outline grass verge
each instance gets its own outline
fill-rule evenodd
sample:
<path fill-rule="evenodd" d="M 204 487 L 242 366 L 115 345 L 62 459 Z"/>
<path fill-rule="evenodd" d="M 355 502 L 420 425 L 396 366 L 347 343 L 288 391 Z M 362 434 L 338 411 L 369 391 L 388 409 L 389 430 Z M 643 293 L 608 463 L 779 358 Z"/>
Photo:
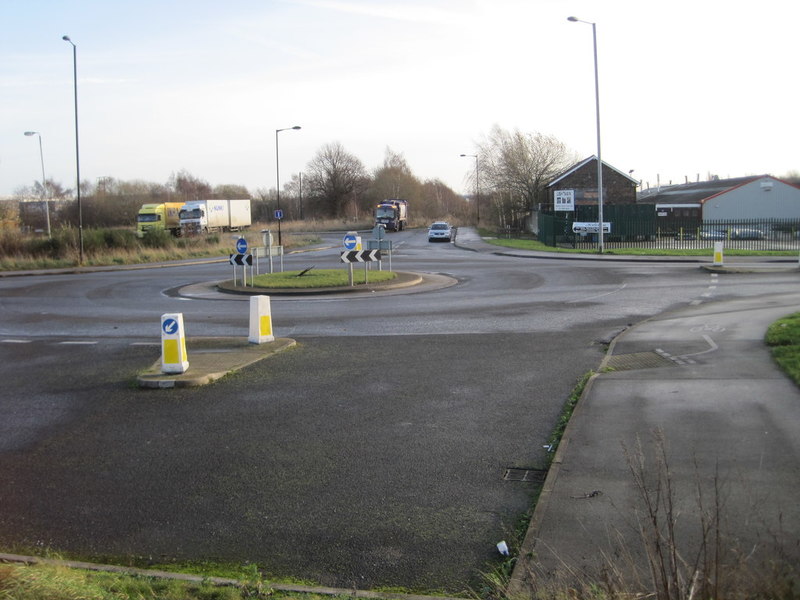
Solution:
<path fill-rule="evenodd" d="M 768 328 L 765 338 L 766 343 L 771 349 L 772 355 L 776 362 L 795 383 L 800 387 L 800 313 L 794 313 L 775 322 Z"/>
<path fill-rule="evenodd" d="M 569 248 L 549 246 L 537 240 L 527 239 L 485 238 L 486 243 L 498 246 L 516 249 L 546 252 L 550 253 L 577 254 L 597 254 L 597 250 L 593 248 Z M 712 257 L 714 251 L 713 247 L 703 248 L 670 249 L 666 248 L 615 248 L 605 245 L 604 254 L 615 255 L 648 256 L 703 256 Z M 736 256 L 797 256 L 797 251 L 762 251 L 732 248 L 725 248 L 725 255 Z"/>
<path fill-rule="evenodd" d="M 271 289 L 313 289 L 349 286 L 349 272 L 345 269 L 313 269 L 301 271 L 288 271 L 277 273 L 258 275 L 254 277 L 253 286 Z M 363 285 L 367 283 L 378 283 L 390 281 L 396 278 L 396 273 L 389 271 L 379 271 L 375 270 L 365 273 L 363 269 L 355 267 L 353 271 L 353 281 L 355 285 Z"/>
<path fill-rule="evenodd" d="M 273 588 L 259 573 L 255 565 L 243 576 L 230 580 L 221 580 L 208 577 L 192 581 L 135 574 L 89 570 L 50 564 L 0 564 L 0 599 L 27 600 L 83 599 L 90 600 L 142 600 L 146 599 L 173 600 L 237 600 L 270 598 L 280 600 L 301 597 L 305 600 L 332 600 L 348 597 L 283 591 Z"/>

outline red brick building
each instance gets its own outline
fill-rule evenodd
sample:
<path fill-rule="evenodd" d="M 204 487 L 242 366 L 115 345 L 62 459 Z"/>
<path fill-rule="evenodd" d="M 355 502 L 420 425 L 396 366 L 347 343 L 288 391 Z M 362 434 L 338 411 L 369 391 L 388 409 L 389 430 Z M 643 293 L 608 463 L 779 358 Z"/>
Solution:
<path fill-rule="evenodd" d="M 596 205 L 598 196 L 597 187 L 597 158 L 593 155 L 569 168 L 555 178 L 547 185 L 549 206 L 541 207 L 545 210 L 553 210 L 555 191 L 573 190 L 575 205 Z M 620 204 L 635 204 L 638 181 L 627 174 L 603 162 L 603 205 Z"/>

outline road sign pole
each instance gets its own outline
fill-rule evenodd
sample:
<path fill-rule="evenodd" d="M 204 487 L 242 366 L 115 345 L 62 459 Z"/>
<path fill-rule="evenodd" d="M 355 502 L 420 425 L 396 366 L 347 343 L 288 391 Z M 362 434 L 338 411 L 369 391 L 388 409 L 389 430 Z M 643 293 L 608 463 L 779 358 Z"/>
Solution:
<path fill-rule="evenodd" d="M 349 271 L 349 283 L 350 287 L 353 287 L 354 285 L 353 263 L 348 263 Z"/>

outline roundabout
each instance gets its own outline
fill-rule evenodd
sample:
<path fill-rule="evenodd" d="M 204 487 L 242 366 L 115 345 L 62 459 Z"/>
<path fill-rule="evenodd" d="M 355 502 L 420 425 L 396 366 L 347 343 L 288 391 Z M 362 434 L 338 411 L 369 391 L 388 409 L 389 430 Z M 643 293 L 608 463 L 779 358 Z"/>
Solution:
<path fill-rule="evenodd" d="M 240 285 L 230 280 L 213 283 L 218 291 L 226 294 L 245 295 L 249 296 L 254 295 L 285 296 L 293 297 L 304 296 L 350 294 L 372 294 L 384 292 L 395 292 L 399 290 L 408 292 L 427 291 L 449 287 L 458 283 L 457 279 L 445 275 L 429 273 L 405 272 L 395 272 L 396 278 L 387 281 L 362 283 L 351 286 L 347 285 L 312 288 L 296 288 L 249 286 Z"/>

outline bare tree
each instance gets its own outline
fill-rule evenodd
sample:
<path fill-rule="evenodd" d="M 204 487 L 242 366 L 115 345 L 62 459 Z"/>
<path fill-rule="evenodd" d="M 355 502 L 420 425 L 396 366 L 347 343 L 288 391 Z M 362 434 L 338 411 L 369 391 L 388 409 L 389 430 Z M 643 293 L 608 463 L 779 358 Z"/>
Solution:
<path fill-rule="evenodd" d="M 339 142 L 324 145 L 309 163 L 307 168 L 308 176 L 307 180 L 309 195 L 314 198 L 322 213 L 336 218 L 346 216 L 348 207 L 357 209 L 359 196 L 365 189 L 368 179 L 364 165 L 358 158 L 347 152 Z"/>
<path fill-rule="evenodd" d="M 252 197 L 246 187 L 238 184 L 220 184 L 213 187 L 212 194 L 215 199 L 248 199 Z"/>
<path fill-rule="evenodd" d="M 370 192 L 372 201 L 390 198 L 401 198 L 409 200 L 413 206 L 420 195 L 421 182 L 413 173 L 402 154 L 393 151 L 387 146 L 383 165 L 374 171 Z"/>
<path fill-rule="evenodd" d="M 184 169 L 177 173 L 173 173 L 170 177 L 168 184 L 169 188 L 177 195 L 186 200 L 193 200 L 207 198 L 211 195 L 212 189 L 210 185 L 205 181 L 194 176 Z"/>
<path fill-rule="evenodd" d="M 458 194 L 440 180 L 426 180 L 422 186 L 422 203 L 420 209 L 421 215 L 431 220 L 440 220 L 444 219 L 460 223 L 468 220 L 470 208 L 464 197 Z"/>
<path fill-rule="evenodd" d="M 526 134 L 516 130 L 509 132 L 495 125 L 485 142 L 479 145 L 481 189 L 492 193 L 498 219 L 503 225 L 510 221 L 515 224 L 525 214 L 533 210 L 537 204 L 546 201 L 546 184 L 555 176 L 577 160 L 577 156 L 555 137 L 537 133 Z"/>

